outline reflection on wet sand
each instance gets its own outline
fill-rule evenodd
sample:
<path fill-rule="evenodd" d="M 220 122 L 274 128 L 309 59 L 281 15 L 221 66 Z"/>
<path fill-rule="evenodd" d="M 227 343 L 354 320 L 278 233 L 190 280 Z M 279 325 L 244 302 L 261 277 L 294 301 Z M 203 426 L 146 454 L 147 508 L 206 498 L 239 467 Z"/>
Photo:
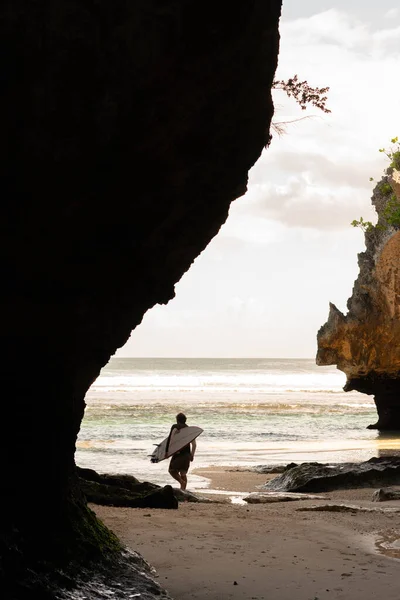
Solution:
<path fill-rule="evenodd" d="M 378 431 L 376 440 L 377 444 L 377 456 L 380 457 L 400 456 L 400 431 Z"/>
<path fill-rule="evenodd" d="M 379 553 L 391 558 L 400 559 L 400 530 L 388 530 L 380 533 L 375 543 L 376 548 Z"/>

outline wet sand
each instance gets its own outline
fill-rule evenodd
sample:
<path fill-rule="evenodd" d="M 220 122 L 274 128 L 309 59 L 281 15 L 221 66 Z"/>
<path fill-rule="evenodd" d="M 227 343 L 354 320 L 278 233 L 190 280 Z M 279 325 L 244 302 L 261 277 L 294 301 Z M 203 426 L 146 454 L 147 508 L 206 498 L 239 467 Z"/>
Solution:
<path fill-rule="evenodd" d="M 261 486 L 268 480 L 277 475 L 269 475 L 254 473 L 244 468 L 226 467 L 215 467 L 199 468 L 193 469 L 192 473 L 208 479 L 210 483 L 208 487 L 214 491 L 220 491 L 227 492 L 232 491 L 233 495 L 240 493 L 247 493 L 259 490 L 259 486 Z M 207 495 L 207 489 L 202 489 L 197 491 L 203 495 Z M 190 488 L 190 471 L 188 477 L 188 484 Z"/>
<path fill-rule="evenodd" d="M 234 504 L 200 504 L 182 503 L 177 511 L 102 507 L 92 506 L 100 518 L 115 531 L 127 546 L 138 551 L 156 568 L 160 582 L 175 600 L 375 600 L 379 597 L 389 600 L 400 600 L 399 561 L 378 552 L 378 545 L 393 544 L 392 556 L 400 555 L 397 541 L 400 537 L 400 514 L 378 513 L 347 513 L 297 512 L 298 508 L 317 504 L 345 502 L 354 505 L 377 508 L 400 507 L 400 502 L 372 503 L 372 489 L 338 491 L 322 494 L 330 500 L 307 501 L 258 505 Z M 269 477 L 230 468 L 211 467 L 192 471 L 210 479 L 210 488 L 216 492 L 208 497 L 229 500 L 230 495 L 237 497 L 246 492 L 256 491 Z"/>

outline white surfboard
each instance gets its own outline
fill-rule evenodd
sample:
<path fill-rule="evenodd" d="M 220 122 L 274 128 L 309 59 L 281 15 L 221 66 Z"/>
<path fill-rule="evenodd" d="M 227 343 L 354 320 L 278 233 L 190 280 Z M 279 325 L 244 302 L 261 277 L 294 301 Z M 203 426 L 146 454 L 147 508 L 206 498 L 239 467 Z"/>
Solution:
<path fill-rule="evenodd" d="M 174 429 L 172 433 L 167 454 L 166 449 L 169 436 L 162 441 L 155 449 L 151 455 L 151 462 L 156 463 L 170 457 L 190 443 L 200 435 L 204 431 L 200 427 L 192 426 L 188 426 L 180 429 Z"/>

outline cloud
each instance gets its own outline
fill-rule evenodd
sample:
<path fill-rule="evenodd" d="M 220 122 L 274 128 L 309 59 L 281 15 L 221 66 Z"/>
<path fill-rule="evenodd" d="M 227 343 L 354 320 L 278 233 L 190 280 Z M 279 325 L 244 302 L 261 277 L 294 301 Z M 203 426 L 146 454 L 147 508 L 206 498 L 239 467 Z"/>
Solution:
<path fill-rule="evenodd" d="M 259 214 L 264 214 L 267 218 L 276 220 L 290 227 L 295 227 L 316 229 L 320 231 L 348 229 L 352 220 L 360 216 L 360 211 L 365 214 L 364 200 L 362 194 L 347 186 L 340 186 L 330 187 L 312 183 L 305 176 L 296 176 L 290 178 L 286 184 L 278 186 L 269 184 L 253 187 L 252 191 Z"/>
<path fill-rule="evenodd" d="M 304 112 L 281 91 L 275 91 L 276 121 L 294 120 L 309 114 L 311 118 L 288 124 L 286 134 L 281 137 L 275 135 L 271 145 L 250 172 L 248 194 L 232 206 L 229 219 L 221 231 L 221 237 L 230 237 L 258 245 L 273 245 L 289 238 L 285 228 L 305 228 L 323 232 L 349 229 L 351 221 L 361 217 L 375 222 L 376 215 L 370 201 L 373 186 L 368 179 L 379 180 L 388 164 L 384 156 L 377 151 L 397 133 L 397 115 L 400 109 L 400 55 L 398 51 L 387 54 L 394 42 L 398 43 L 400 27 L 386 27 L 372 31 L 371 26 L 342 11 L 332 9 L 309 17 L 283 22 L 281 29 L 281 48 L 277 78 L 286 79 L 296 73 L 312 85 L 329 86 L 328 105 L 333 113 L 325 115 L 316 109 Z"/>
<path fill-rule="evenodd" d="M 281 137 L 275 135 L 272 144 L 250 172 L 248 194 L 235 204 L 222 235 L 228 234 L 256 243 L 273 243 L 287 237 L 282 228 L 305 228 L 322 231 L 337 231 L 349 228 L 352 220 L 361 216 L 375 222 L 376 216 L 370 202 L 373 185 L 368 178 L 379 179 L 387 165 L 385 157 L 377 151 L 397 133 L 397 115 L 400 109 L 400 53 L 392 53 L 388 58 L 386 50 L 400 37 L 400 28 L 386 28 L 372 32 L 367 25 L 342 12 L 333 9 L 305 19 L 297 19 L 282 24 L 282 38 L 278 77 L 285 79 L 297 72 L 301 79 L 307 79 L 311 85 L 330 86 L 328 105 L 333 111 L 327 116 L 314 109 L 311 114 L 319 116 L 288 125 L 287 134 Z M 275 117 L 277 121 L 303 117 L 305 113 L 282 92 L 277 92 L 278 104 Z"/>
<path fill-rule="evenodd" d="M 286 172 L 303 174 L 304 178 L 314 182 L 318 181 L 337 186 L 347 186 L 356 188 L 365 189 L 367 194 L 371 188 L 368 174 L 373 172 L 376 168 L 375 161 L 371 160 L 364 162 L 356 163 L 358 162 L 341 161 L 316 152 L 310 152 L 306 153 L 282 150 L 278 149 L 270 158 L 268 162 L 270 167 L 276 169 L 284 169 Z M 264 172 L 262 163 L 258 163 L 252 172 L 251 179 L 251 185 L 259 183 L 263 181 Z"/>
<path fill-rule="evenodd" d="M 298 43 L 302 46 L 306 46 L 311 47 L 316 45 L 329 47 L 332 49 L 337 48 L 341 50 L 345 48 L 365 47 L 370 39 L 368 32 L 368 28 L 366 24 L 343 12 L 334 9 L 330 9 L 307 18 L 302 18 L 287 22 L 282 24 L 281 31 L 283 40 L 286 31 L 290 28 L 291 33 L 295 35 Z"/>
<path fill-rule="evenodd" d="M 344 51 L 352 53 L 357 52 L 361 56 L 368 57 L 381 55 L 388 41 L 395 37 L 398 28 L 391 28 L 372 31 L 372 26 L 342 11 L 331 9 L 312 16 L 312 17 L 283 22 L 281 27 L 282 39 L 285 43 L 285 36 L 289 31 L 298 45 L 312 49 L 317 47 L 322 48 L 332 58 L 339 57 Z M 318 56 L 314 56 L 314 62 L 320 62 Z M 399 53 L 399 47 L 396 52 Z"/>
<path fill-rule="evenodd" d="M 280 137 L 275 135 L 271 145 L 250 172 L 248 194 L 232 206 L 229 219 L 221 231 L 221 237 L 230 237 L 258 245 L 273 245 L 289 238 L 285 229 L 304 228 L 322 232 L 348 230 L 353 219 L 364 218 L 375 222 L 376 214 L 370 203 L 373 186 L 369 181 L 371 176 L 378 181 L 387 165 L 385 157 L 377 151 L 397 133 L 397 115 L 400 109 L 400 55 L 398 51 L 389 53 L 391 45 L 400 38 L 400 28 L 394 27 L 371 31 L 371 26 L 341 11 L 333 9 L 309 17 L 283 22 L 281 29 L 281 48 L 277 78 L 285 79 L 296 73 L 312 85 L 329 86 L 328 105 L 333 113 L 325 115 L 316 109 L 304 112 L 282 92 L 275 91 L 276 121 L 296 119 L 310 113 L 312 117 L 287 126 L 287 134 Z"/>
<path fill-rule="evenodd" d="M 223 238 L 229 238 L 239 240 L 248 244 L 263 245 L 272 245 L 282 241 L 285 237 L 284 227 L 278 223 L 273 221 L 279 221 L 271 214 L 271 222 L 268 222 L 268 213 L 254 207 L 249 210 L 247 206 L 240 205 L 236 209 L 231 209 L 231 213 L 234 212 L 220 231 L 219 235 Z"/>
<path fill-rule="evenodd" d="M 391 9 L 385 13 L 384 18 L 388 19 L 392 19 L 398 17 L 400 14 L 400 10 L 397 8 L 393 8 Z"/>

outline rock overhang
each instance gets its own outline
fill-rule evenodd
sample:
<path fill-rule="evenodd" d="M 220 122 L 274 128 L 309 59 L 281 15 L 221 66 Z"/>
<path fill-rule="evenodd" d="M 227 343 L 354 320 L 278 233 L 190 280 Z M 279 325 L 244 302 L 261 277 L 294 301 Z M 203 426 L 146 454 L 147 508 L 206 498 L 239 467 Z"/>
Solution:
<path fill-rule="evenodd" d="M 376 427 L 382 429 L 400 429 L 400 242 L 400 232 L 397 226 L 390 225 L 387 220 L 387 206 L 395 194 L 397 202 L 400 202 L 400 174 L 396 169 L 388 168 L 387 173 L 375 187 L 372 200 L 378 215 L 378 222 L 376 226 L 368 228 L 365 233 L 366 251 L 359 255 L 359 276 L 355 282 L 352 295 L 347 302 L 349 312 L 345 315 L 331 303 L 328 321 L 318 331 L 318 348 L 316 360 L 318 365 L 335 365 L 346 374 L 345 391 L 356 390 L 367 394 L 374 395 L 379 417 Z M 387 183 L 390 187 L 391 195 L 387 194 Z"/>

